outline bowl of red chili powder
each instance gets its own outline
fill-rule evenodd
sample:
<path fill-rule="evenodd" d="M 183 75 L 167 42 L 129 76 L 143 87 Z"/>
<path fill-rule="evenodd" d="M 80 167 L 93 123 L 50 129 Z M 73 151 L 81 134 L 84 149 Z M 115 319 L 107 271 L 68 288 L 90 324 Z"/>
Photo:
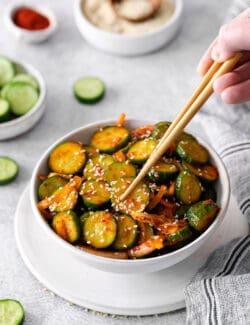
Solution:
<path fill-rule="evenodd" d="M 5 21 L 6 25 L 9 30 L 17 39 L 30 43 L 37 43 L 42 42 L 49 38 L 53 33 L 57 27 L 57 23 L 56 18 L 54 14 L 49 8 L 41 6 L 26 5 L 19 4 L 17 5 L 13 5 L 7 8 L 5 16 Z"/>

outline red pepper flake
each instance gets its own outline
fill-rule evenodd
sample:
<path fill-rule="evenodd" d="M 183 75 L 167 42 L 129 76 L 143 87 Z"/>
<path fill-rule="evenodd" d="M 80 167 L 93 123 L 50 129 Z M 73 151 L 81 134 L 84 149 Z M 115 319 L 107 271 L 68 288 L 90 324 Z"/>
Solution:
<path fill-rule="evenodd" d="M 14 23 L 19 27 L 25 29 L 33 31 L 45 29 L 49 27 L 50 23 L 49 19 L 45 16 L 38 12 L 30 8 L 24 7 L 22 7 L 15 12 L 13 19 Z"/>

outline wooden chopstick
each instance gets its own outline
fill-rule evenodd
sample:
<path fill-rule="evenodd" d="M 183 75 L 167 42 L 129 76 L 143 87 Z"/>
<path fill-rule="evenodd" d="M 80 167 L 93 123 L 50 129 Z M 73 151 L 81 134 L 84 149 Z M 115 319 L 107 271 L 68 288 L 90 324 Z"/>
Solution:
<path fill-rule="evenodd" d="M 229 59 L 223 63 L 214 62 L 211 67 L 203 78 L 201 82 L 198 86 L 181 111 L 177 116 L 168 129 L 154 151 L 144 165 L 137 176 L 123 194 L 121 195 L 120 200 L 124 200 L 135 188 L 138 184 L 146 175 L 150 169 L 161 157 L 165 153 L 167 149 L 170 145 L 180 134 L 193 117 L 210 96 L 213 92 L 213 82 L 220 76 L 232 70 L 235 65 L 240 59 L 243 55 L 241 53 L 237 53 L 235 56 Z"/>

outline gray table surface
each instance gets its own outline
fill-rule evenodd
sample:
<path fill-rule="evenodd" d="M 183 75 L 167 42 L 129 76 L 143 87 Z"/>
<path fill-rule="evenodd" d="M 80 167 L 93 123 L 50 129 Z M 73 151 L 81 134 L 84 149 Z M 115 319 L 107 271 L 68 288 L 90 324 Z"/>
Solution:
<path fill-rule="evenodd" d="M 229 5 L 231 1 L 225 0 L 216 1 L 194 0 L 186 1 L 182 28 L 174 41 L 158 52 L 140 57 L 117 57 L 98 51 L 87 44 L 81 37 L 74 22 L 72 1 L 63 0 L 59 1 L 43 0 L 55 11 L 59 24 L 58 32 L 47 42 L 39 45 L 29 45 L 16 42 L 5 28 L 3 22 L 3 11 L 8 4 L 17 1 L 0 0 L 0 53 L 18 59 L 28 62 L 38 68 L 45 77 L 48 91 L 46 113 L 39 123 L 32 130 L 17 138 L 0 142 L 0 155 L 7 155 L 16 159 L 20 166 L 20 174 L 14 182 L 0 188 L 0 298 L 10 297 L 20 300 L 24 305 L 26 312 L 25 324 L 40 325 L 112 324 L 185 324 L 185 310 L 145 317 L 115 317 L 104 315 L 75 306 L 45 290 L 42 286 L 26 268 L 17 249 L 14 236 L 13 223 L 17 202 L 28 183 L 34 166 L 43 151 L 59 137 L 73 129 L 97 120 L 118 117 L 121 112 L 126 112 L 128 117 L 155 119 L 172 119 L 183 104 L 199 80 L 196 70 L 197 63 L 203 52 L 216 35 Z M 72 96 L 72 85 L 75 80 L 83 75 L 98 76 L 105 81 L 107 88 L 106 96 L 100 103 L 94 106 L 80 105 Z"/>

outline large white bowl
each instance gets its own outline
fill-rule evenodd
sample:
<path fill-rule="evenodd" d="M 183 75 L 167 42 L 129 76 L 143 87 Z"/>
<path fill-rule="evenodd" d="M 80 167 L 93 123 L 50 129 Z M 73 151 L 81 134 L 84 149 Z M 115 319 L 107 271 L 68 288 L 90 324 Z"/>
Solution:
<path fill-rule="evenodd" d="M 196 239 L 182 248 L 170 253 L 160 256 L 134 260 L 118 260 L 94 255 L 80 250 L 59 237 L 50 227 L 44 219 L 37 208 L 38 197 L 37 196 L 39 184 L 38 175 L 48 174 L 48 158 L 52 149 L 61 142 L 67 140 L 80 141 L 85 143 L 89 143 L 91 135 L 98 129 L 96 127 L 114 124 L 114 120 L 108 121 L 100 121 L 77 129 L 65 135 L 48 148 L 36 165 L 32 176 L 30 190 L 30 199 L 33 212 L 39 224 L 44 230 L 46 236 L 53 238 L 56 246 L 65 251 L 65 259 L 70 254 L 84 264 L 90 265 L 98 269 L 105 271 L 124 273 L 144 273 L 156 271 L 169 267 L 183 260 L 189 256 L 209 240 L 210 236 L 218 229 L 225 215 L 227 208 L 229 199 L 230 189 L 229 181 L 226 169 L 222 161 L 214 150 L 209 146 L 201 141 L 206 147 L 210 154 L 210 159 L 213 164 L 217 166 L 220 176 L 217 182 L 216 187 L 220 209 L 219 213 L 214 221 L 207 230 Z M 125 124 L 125 127 L 132 128 L 144 125 L 152 124 L 152 122 L 140 120 L 128 119 Z"/>
<path fill-rule="evenodd" d="M 175 6 L 175 10 L 171 18 L 161 27 L 151 32 L 135 35 L 121 34 L 109 32 L 101 29 L 93 25 L 86 17 L 82 9 L 82 4 L 85 0 L 75 0 L 74 7 L 74 13 L 76 24 L 80 32 L 85 39 L 96 48 L 115 54 L 122 55 L 139 55 L 154 51 L 162 47 L 172 39 L 180 27 L 183 10 L 183 0 L 173 0 Z"/>
<path fill-rule="evenodd" d="M 46 91 L 46 87 L 44 79 L 39 71 L 32 66 L 26 63 L 20 62 L 10 58 L 6 58 L 15 64 L 17 74 L 18 73 L 26 73 L 31 75 L 35 77 L 39 85 L 39 97 L 35 105 L 30 111 L 23 115 L 12 120 L 5 122 L 0 123 L 0 140 L 3 140 L 15 137 L 27 131 L 33 127 L 39 120 L 43 114 L 45 110 Z"/>

